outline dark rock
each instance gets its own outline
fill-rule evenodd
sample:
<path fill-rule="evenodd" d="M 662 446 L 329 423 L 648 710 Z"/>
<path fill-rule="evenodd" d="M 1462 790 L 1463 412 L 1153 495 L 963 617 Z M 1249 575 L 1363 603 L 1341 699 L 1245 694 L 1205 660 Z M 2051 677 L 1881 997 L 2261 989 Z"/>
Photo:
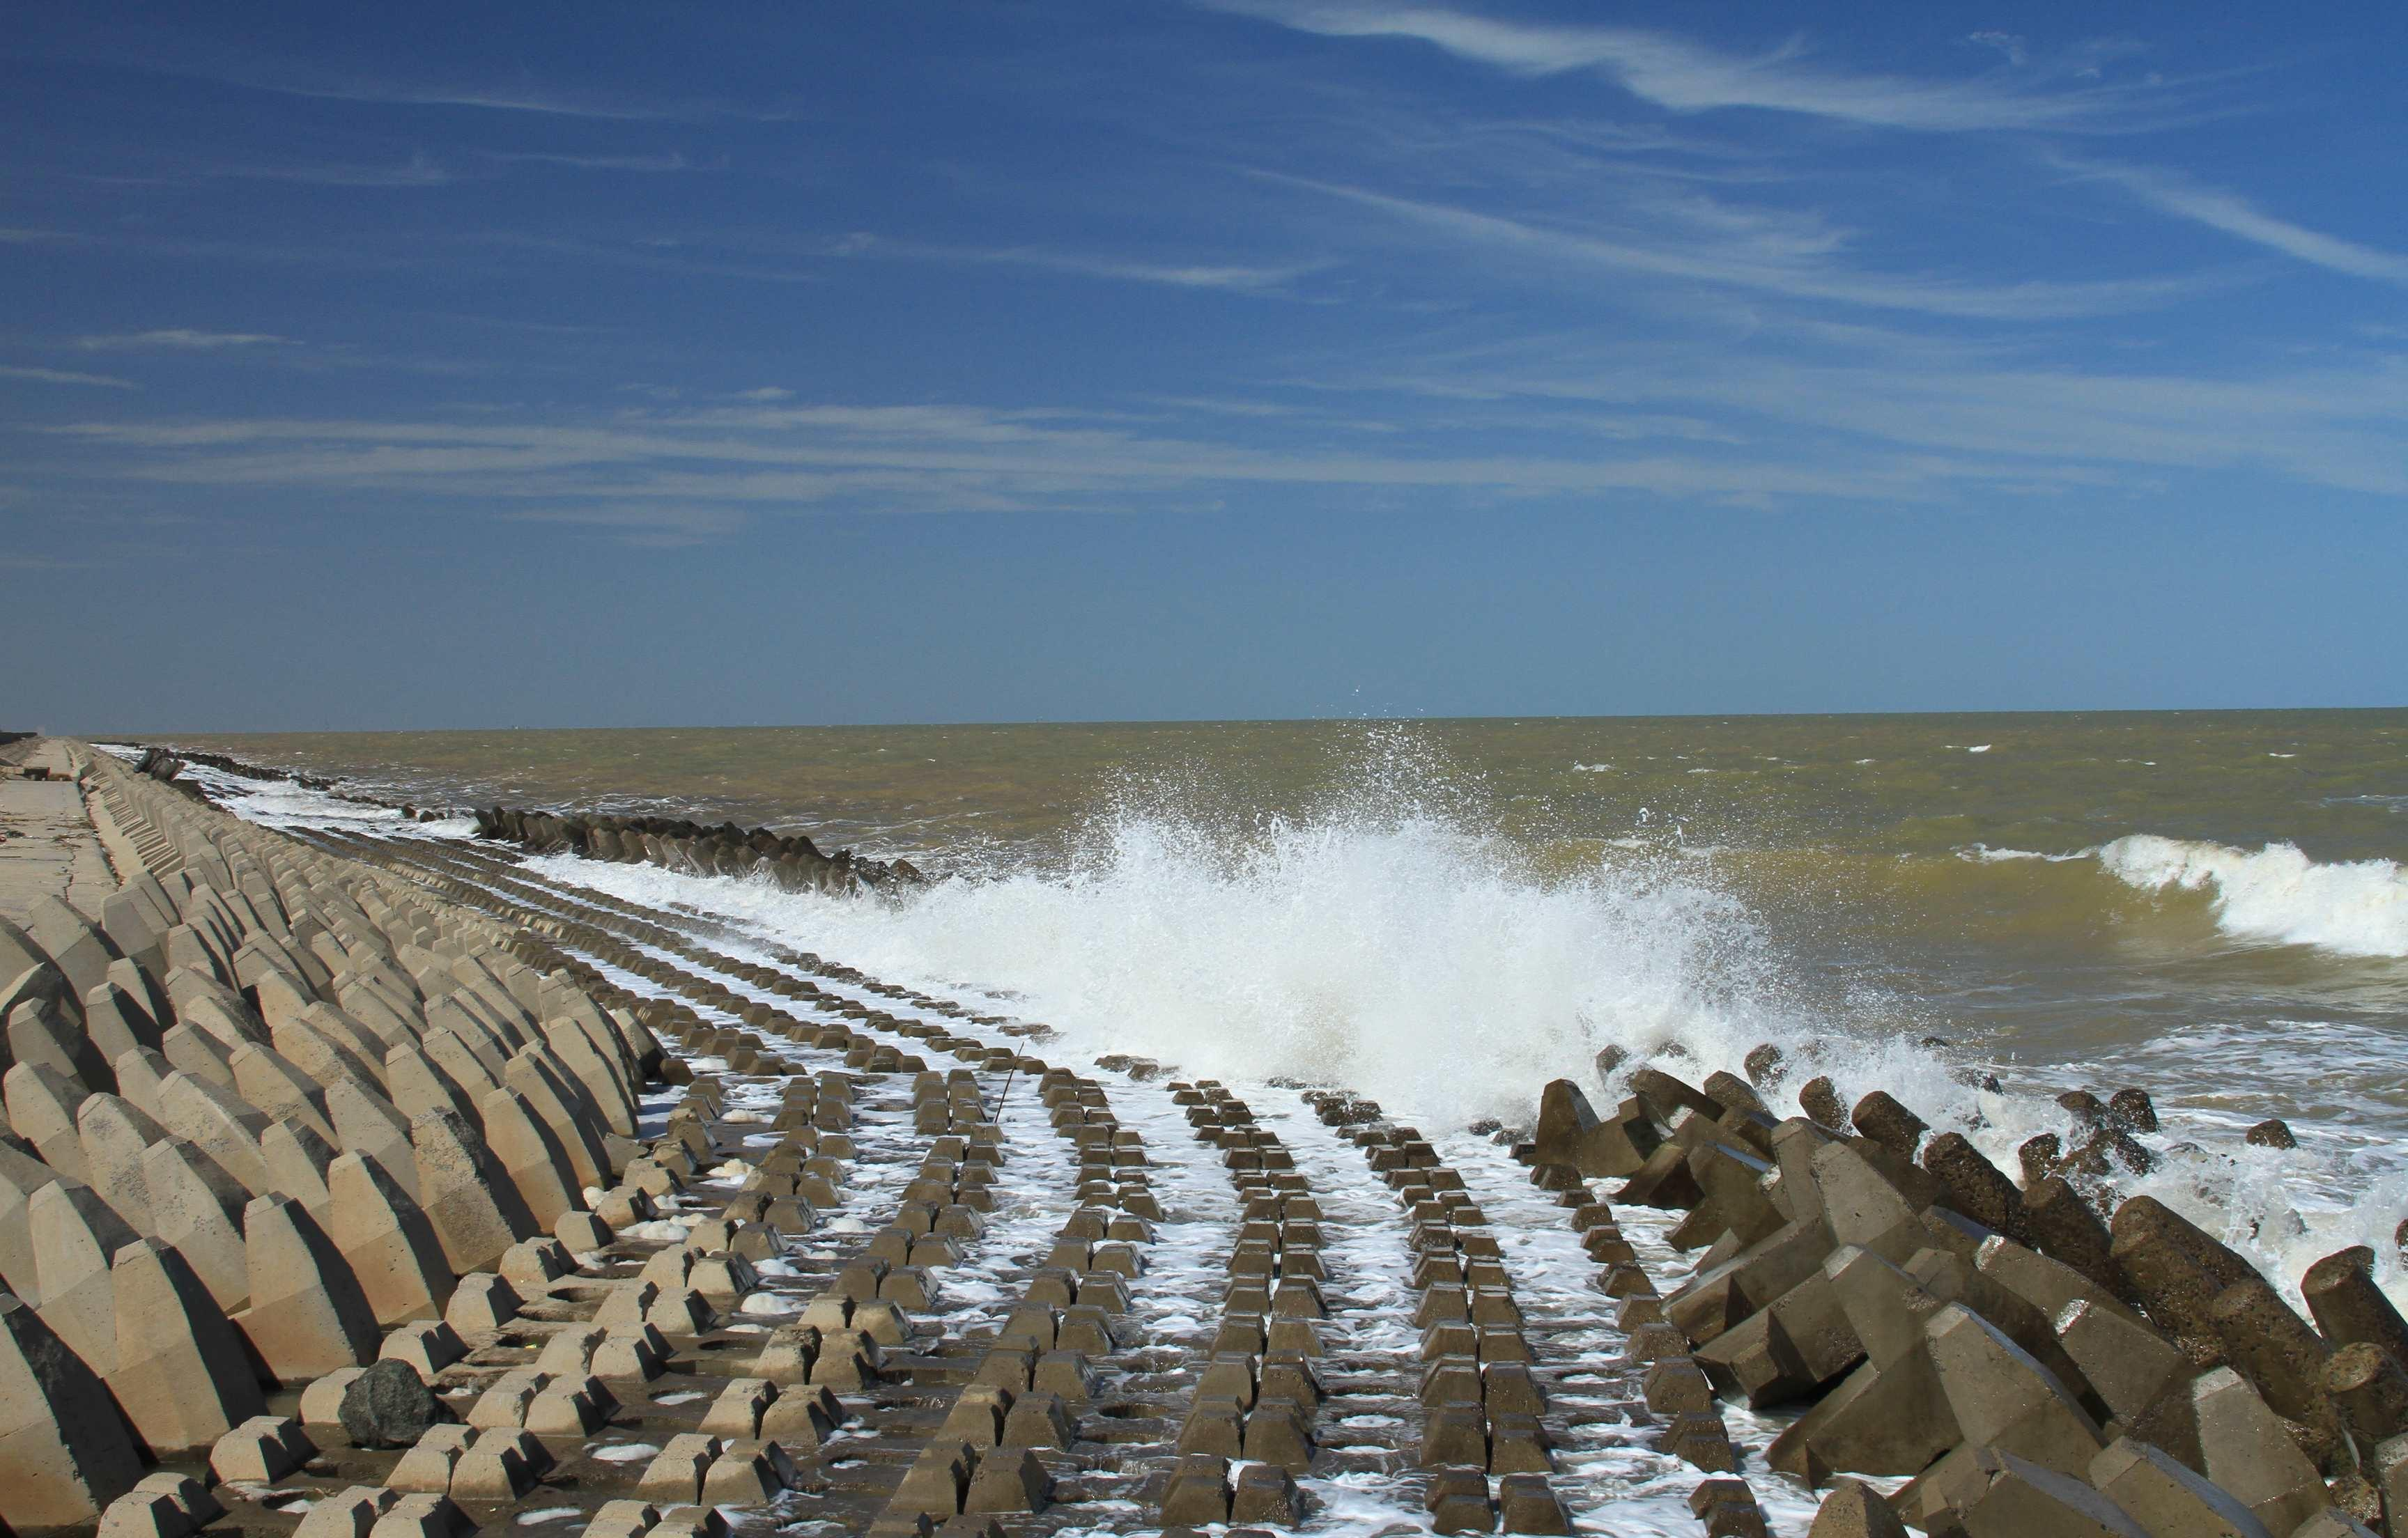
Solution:
<path fill-rule="evenodd" d="M 453 1418 L 410 1364 L 387 1358 L 368 1366 L 346 1389 L 338 1410 L 338 1421 L 346 1436 L 357 1446 L 365 1448 L 394 1448 L 413 1445 L 431 1426 Z"/>
<path fill-rule="evenodd" d="M 2269 1118 L 2251 1127 L 2245 1134 L 2245 1142 L 2251 1146 L 2287 1149 L 2298 1147 L 2297 1141 L 2288 1124 L 2280 1118 Z"/>

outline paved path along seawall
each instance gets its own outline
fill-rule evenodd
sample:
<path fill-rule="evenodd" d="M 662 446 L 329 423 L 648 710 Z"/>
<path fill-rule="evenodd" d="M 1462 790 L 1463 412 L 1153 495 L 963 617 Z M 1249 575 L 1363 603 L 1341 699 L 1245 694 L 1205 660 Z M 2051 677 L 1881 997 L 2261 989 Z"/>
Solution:
<path fill-rule="evenodd" d="M 2311 1277 L 2305 1319 L 2215 1240 L 2144 1198 L 2106 1205 L 2119 1162 L 2150 1158 L 2144 1104 L 2100 1102 L 2094 1139 L 2028 1153 L 2014 1179 L 1877 1090 L 1850 1105 L 1818 1075 L 1785 1119 L 1765 1106 L 1790 1067 L 1760 1053 L 1689 1083 L 1657 1064 L 1599 1063 L 1622 1101 L 1607 1118 L 1561 1080 L 1523 1138 L 1412 1127 L 1341 1087 L 1186 1080 L 1171 1065 L 1111 1055 L 1074 1061 L 1044 1023 L 989 1011 L 971 993 L 887 981 L 709 909 L 712 881 L 851 886 L 790 842 L 564 836 L 562 819 L 488 819 L 590 857 L 550 861 L 385 816 L 274 832 L 79 744 L 42 744 L 101 866 L 100 891 L 59 861 L 0 939 L 7 1048 L 0 1215 L 0 1518 L 10 1530 L 459 1536 L 475 1528 L 597 1534 L 1334 1532 L 1870 1533 L 2334 1535 L 2383 1527 L 2408 1491 L 2408 1332 L 2350 1251 Z M 638 861 L 682 868 L 691 903 L 614 876 Z"/>

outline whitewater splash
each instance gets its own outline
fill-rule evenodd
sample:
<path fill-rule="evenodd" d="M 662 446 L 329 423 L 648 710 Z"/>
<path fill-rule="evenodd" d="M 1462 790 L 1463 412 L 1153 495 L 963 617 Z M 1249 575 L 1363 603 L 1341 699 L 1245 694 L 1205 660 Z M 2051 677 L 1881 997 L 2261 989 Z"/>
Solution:
<path fill-rule="evenodd" d="M 1938 1057 L 1904 1039 L 1849 1039 L 1847 998 L 1810 991 L 1738 899 L 1705 883 L 1696 863 L 1658 850 L 1612 847 L 1573 869 L 1543 868 L 1479 801 L 1478 787 L 1385 746 L 1313 814 L 1248 822 L 1204 788 L 1144 788 L 1086 822 L 1080 845 L 1054 869 L 1007 865 L 881 900 L 833 903 L 753 881 L 709 882 L 707 906 L 779 938 L 925 989 L 989 996 L 1002 1011 L 1052 1025 L 1081 1051 L 1146 1055 L 1197 1075 L 1252 1082 L 1277 1076 L 1352 1087 L 1437 1127 L 1528 1117 L 1540 1085 L 1562 1075 L 1593 1087 L 1599 1049 L 1722 1068 L 1768 1041 L 1799 1062 L 1829 1061 L 1933 1103 L 1962 1098 Z M 561 860 L 546 869 L 649 903 L 694 901 L 701 889 L 657 868 Z"/>
<path fill-rule="evenodd" d="M 2270 844 L 2255 852 L 2211 843 L 2133 833 L 2106 845 L 2096 851 L 2103 869 L 2128 885 L 2145 890 L 2180 890 L 2210 893 L 2218 928 L 2238 938 L 2313 946 L 2342 956 L 2408 958 L 2408 874 L 2388 859 L 2320 864 L 2289 843 Z"/>

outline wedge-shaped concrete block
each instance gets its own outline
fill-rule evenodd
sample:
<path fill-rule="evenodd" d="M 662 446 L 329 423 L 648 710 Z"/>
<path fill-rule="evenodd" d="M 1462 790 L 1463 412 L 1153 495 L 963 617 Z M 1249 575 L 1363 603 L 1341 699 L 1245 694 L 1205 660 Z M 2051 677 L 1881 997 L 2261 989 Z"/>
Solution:
<path fill-rule="evenodd" d="M 1841 1479 L 1824 1500 L 1807 1538 L 1908 1538 L 1908 1530 L 1887 1502 L 1868 1485 L 1855 1479 Z"/>
<path fill-rule="evenodd" d="M 138 1106 L 111 1093 L 93 1093 L 76 1107 L 76 1129 L 88 1181 L 136 1232 L 151 1232 L 151 1218 L 141 1165 L 146 1147 L 168 1135 L 164 1128 Z"/>
<path fill-rule="evenodd" d="M 713 1507 L 757 1505 L 771 1501 L 787 1488 L 797 1475 L 792 1460 L 778 1444 L 756 1439 L 728 1439 L 702 1481 L 702 1502 Z"/>
<path fill-rule="evenodd" d="M 552 1131 L 538 1118 L 524 1098 L 508 1088 L 495 1088 L 480 1100 L 480 1109 L 487 1147 L 531 1215 L 537 1231 L 547 1232 L 559 1217 L 578 1206 L 583 1185 Z"/>
<path fill-rule="evenodd" d="M 99 1517 L 97 1538 L 185 1538 L 199 1529 L 170 1494 L 137 1488 L 111 1502 Z"/>
<path fill-rule="evenodd" d="M 418 1116 L 410 1125 L 420 1205 L 433 1225 L 453 1274 L 493 1269 L 504 1252 L 520 1240 L 538 1232 L 515 1187 L 492 1161 L 480 1137 L 456 1114 L 438 1109 Z"/>
<path fill-rule="evenodd" d="M 244 1210 L 245 1253 L 251 1303 L 236 1321 L 258 1357 L 280 1380 L 292 1383 L 375 1360 L 380 1342 L 373 1309 L 332 1240 L 299 1203 L 281 1194 L 256 1198 Z"/>
<path fill-rule="evenodd" d="M 196 1144 L 170 1137 L 144 1149 L 142 1170 L 152 1233 L 182 1254 L 222 1311 L 233 1312 L 243 1307 L 249 1297 L 249 1278 L 241 1221 L 251 1193 Z"/>
<path fill-rule="evenodd" d="M 29 1232 L 35 1250 L 43 1319 L 92 1371 L 105 1377 L 117 1367 L 116 1310 L 111 1265 L 115 1254 L 138 1237 L 91 1188 L 61 1180 L 37 1189 L 27 1203 Z"/>
<path fill-rule="evenodd" d="M 1967 1443 L 1997 1448 L 2061 1474 L 2085 1474 L 2101 1445 L 2100 1430 L 2060 1381 L 1991 1323 L 1959 1304 L 1951 1303 L 1933 1315 L 1924 1326 L 1928 1346 L 1943 1391 Z"/>
<path fill-rule="evenodd" d="M 527 1431 L 541 1436 L 581 1436 L 591 1434 L 609 1422 L 619 1403 L 600 1379 L 589 1375 L 580 1379 L 555 1378 L 528 1403 L 523 1425 Z"/>
<path fill-rule="evenodd" d="M 703 1483 L 712 1464 L 717 1460 L 724 1445 L 719 1437 L 698 1433 L 688 1433 L 671 1437 L 646 1467 L 637 1485 L 639 1497 L 661 1504 L 691 1504 L 699 1502 Z"/>
<path fill-rule="evenodd" d="M 8 1293 L 0 1293 L 0 1506 L 10 1525 L 22 1529 L 88 1522 L 135 1485 L 141 1473 L 138 1458 L 100 1381 L 29 1305 Z"/>
<path fill-rule="evenodd" d="M 370 1156 L 353 1152 L 337 1158 L 328 1165 L 328 1186 L 334 1214 L 329 1234 L 357 1279 L 380 1325 L 424 1317 L 442 1308 L 452 1294 L 451 1270 L 439 1238 L 426 1214 L 382 1165 Z"/>
<path fill-rule="evenodd" d="M 464 1335 L 494 1332 L 519 1315 L 523 1300 L 508 1281 L 491 1273 L 476 1273 L 460 1278 L 445 1308 L 445 1319 Z"/>
<path fill-rule="evenodd" d="M 2220 1368 L 2199 1375 L 2191 1384 L 2191 1403 L 2197 1425 L 2203 1475 L 2244 1503 L 2271 1531 L 2286 1535 L 2329 1504 L 2329 1496 L 2316 1470 L 2295 1443 L 2284 1423 L 2240 1376 L 2229 1368 Z"/>
<path fill-rule="evenodd" d="M 703 1432 L 737 1440 L 759 1437 L 763 1416 L 778 1397 L 778 1388 L 767 1379 L 755 1377 L 732 1378 L 718 1393 L 699 1426 Z"/>
<path fill-rule="evenodd" d="M 262 1414 L 249 1418 L 225 1431 L 216 1440 L 210 1454 L 210 1469 L 219 1480 L 270 1484 L 296 1472 L 316 1456 L 317 1449 L 297 1420 Z"/>
<path fill-rule="evenodd" d="M 332 1427 L 339 1425 L 342 1401 L 350 1386 L 366 1369 L 361 1367 L 346 1367 L 315 1379 L 304 1389 L 299 1402 L 299 1417 L 305 1426 Z"/>
<path fill-rule="evenodd" d="M 2189 1360 L 2171 1341 L 2124 1310 L 2096 1300 L 2085 1299 L 2070 1303 L 2055 1322 L 2060 1344 L 2113 1415 L 2128 1422 L 2139 1417 L 2192 1370 Z"/>
<path fill-rule="evenodd" d="M 466 1356 L 466 1347 L 456 1332 L 445 1321 L 434 1320 L 407 1323 L 387 1333 L 380 1349 L 379 1359 L 407 1362 L 425 1380 L 432 1380 L 438 1372 Z"/>
<path fill-rule="evenodd" d="M 231 1090 L 183 1071 L 169 1075 L 161 1084 L 159 1119 L 172 1133 L 195 1145 L 255 1197 L 271 1189 L 259 1141 L 265 1130 L 267 1119 L 242 1103 Z"/>
<path fill-rule="evenodd" d="M 2088 1482 L 2154 1538 L 2276 1538 L 2241 1501 L 2156 1446 L 2123 1436 L 2098 1453 L 2088 1472 Z"/>
<path fill-rule="evenodd" d="M 528 1456 L 531 1447 L 540 1454 L 540 1445 L 511 1429 L 478 1430 L 453 1466 L 450 1493 L 455 1501 L 504 1502 L 517 1499 L 536 1485 L 543 1466 Z"/>
<path fill-rule="evenodd" d="M 475 1529 L 463 1511 L 445 1495 L 423 1492 L 404 1495 L 380 1517 L 370 1531 L 370 1538 L 464 1538 Z"/>
<path fill-rule="evenodd" d="M 36 900 L 29 912 L 31 935 L 72 983 L 78 997 L 107 981 L 108 965 L 123 955 L 106 933 L 54 895 L 46 895 Z"/>
<path fill-rule="evenodd" d="M 476 1432 L 466 1425 L 439 1424 L 429 1427 L 401 1458 L 386 1477 L 389 1488 L 408 1492 L 439 1494 L 449 1492 L 458 1461 L 467 1449 Z"/>
<path fill-rule="evenodd" d="M 1971 1476 L 1966 1481 L 1953 1517 L 1967 1538 L 2151 1538 L 2147 1531 L 2106 1497 L 2076 1478 L 1990 1447 L 1974 1455 Z"/>
<path fill-rule="evenodd" d="M 396 1493 L 383 1487 L 353 1486 L 316 1501 L 294 1531 L 294 1538 L 367 1538 L 378 1519 L 400 1498 Z"/>
<path fill-rule="evenodd" d="M 263 1414 L 265 1406 L 240 1338 L 180 1253 L 157 1239 L 143 1239 L 119 1249 L 112 1263 L 117 1361 L 108 1386 L 137 1436 L 153 1457 L 212 1445 L 235 1427 Z"/>
<path fill-rule="evenodd" d="M 77 1111 L 92 1089 L 56 1061 L 27 1055 L 15 1039 L 24 1033 L 18 1026 L 41 1022 L 22 1004 L 11 1019 L 11 1049 L 18 1059 L 0 1077 L 0 1091 L 10 1130 L 34 1147 L 45 1163 L 80 1182 L 90 1183 L 92 1178 L 78 1134 Z"/>
<path fill-rule="evenodd" d="M 261 1136 L 261 1155 L 267 1171 L 270 1189 L 291 1196 L 302 1204 L 323 1227 L 332 1228 L 333 1203 L 328 1183 L 330 1166 L 337 1155 L 337 1148 L 304 1121 L 290 1119 L 270 1120 Z"/>
<path fill-rule="evenodd" d="M 659 1509 L 649 1502 L 623 1499 L 604 1502 L 582 1531 L 582 1538 L 640 1538 L 653 1530 L 660 1518 Z"/>

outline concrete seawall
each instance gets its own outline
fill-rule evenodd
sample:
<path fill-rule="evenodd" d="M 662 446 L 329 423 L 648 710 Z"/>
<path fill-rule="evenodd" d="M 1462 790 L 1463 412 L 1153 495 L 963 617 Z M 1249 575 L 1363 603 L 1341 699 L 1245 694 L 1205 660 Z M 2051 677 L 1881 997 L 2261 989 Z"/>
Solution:
<path fill-rule="evenodd" d="M 142 771 L 76 743 L 19 748 L 56 779 L 0 781 L 0 815 L 46 819 L 48 854 L 0 873 L 24 918 L 0 928 L 8 1133 L 0 1152 L 0 1520 L 10 1530 L 410 1535 L 550 1523 L 606 1538 L 791 1529 L 899 1534 L 1227 1530 L 1813 1534 L 2408 1536 L 2408 1330 L 2350 1250 L 2311 1271 L 2303 1317 L 2233 1252 L 2151 1199 L 2114 1200 L 2116 1178 L 2154 1158 L 2147 1097 L 2069 1095 L 2090 1132 L 2075 1147 L 2038 1138 L 2011 1175 L 1884 1092 L 1812 1078 L 1785 1120 L 1765 1107 L 1791 1068 L 1768 1047 L 1689 1081 L 1656 1064 L 1600 1061 L 1610 1116 L 1570 1080 L 1546 1085 L 1534 1129 L 1426 1134 L 1342 1087 L 1195 1082 L 1145 1059 L 1048 1061 L 1044 1024 L 986 1014 L 693 912 L 648 908 L 528 868 L 519 851 L 566 852 L 853 896 L 918 876 L 758 830 L 491 810 L 475 839 L 256 828 L 184 793 L 165 756 Z"/>

